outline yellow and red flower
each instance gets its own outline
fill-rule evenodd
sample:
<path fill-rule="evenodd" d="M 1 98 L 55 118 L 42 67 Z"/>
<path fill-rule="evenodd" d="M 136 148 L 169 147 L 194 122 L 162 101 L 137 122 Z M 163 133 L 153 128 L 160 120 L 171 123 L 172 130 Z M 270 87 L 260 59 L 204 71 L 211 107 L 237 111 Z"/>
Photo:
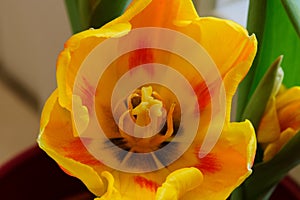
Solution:
<path fill-rule="evenodd" d="M 80 179 L 100 199 L 146 199 L 189 199 L 226 199 L 233 190 L 250 174 L 256 148 L 256 141 L 253 127 L 249 121 L 238 123 L 230 123 L 231 99 L 238 85 L 248 71 L 256 53 L 256 40 L 254 36 L 249 36 L 245 29 L 231 21 L 208 17 L 200 18 L 197 14 L 190 0 L 134 0 L 122 16 L 110 22 L 99 29 L 91 29 L 74 35 L 66 42 L 65 47 L 59 56 L 57 64 L 57 81 L 58 87 L 49 98 L 45 105 L 41 119 L 40 135 L 38 139 L 39 144 L 67 173 Z M 137 139 L 124 133 L 115 123 L 111 111 L 111 104 L 110 100 L 112 89 L 118 80 L 129 70 L 139 65 L 148 63 L 161 63 L 176 69 L 187 78 L 197 96 L 201 118 L 195 139 L 181 157 L 169 165 L 155 171 L 144 173 L 133 173 L 120 171 L 109 167 L 91 154 L 86 148 L 79 136 L 74 121 L 73 114 L 78 111 L 82 119 L 89 121 L 90 102 L 92 97 L 90 91 L 95 90 L 95 101 L 97 117 L 108 138 L 115 141 L 115 144 L 129 152 L 145 153 L 153 151 L 170 142 L 175 134 L 181 115 L 176 97 L 167 88 L 152 84 L 139 88 L 128 97 L 128 111 L 137 124 L 142 126 L 149 122 L 148 115 L 149 107 L 145 106 L 149 104 L 164 108 L 168 111 L 165 132 L 149 138 Z M 204 157 L 198 156 L 202 143 L 211 120 L 211 95 L 219 95 L 218 93 L 210 94 L 203 79 L 190 65 L 187 61 L 177 56 L 164 51 L 151 48 L 136 50 L 123 55 L 112 63 L 99 82 L 97 88 L 91 88 L 89 80 L 85 80 L 86 86 L 82 88 L 85 98 L 74 97 L 73 92 L 76 77 L 81 65 L 94 48 L 109 38 L 121 38 L 136 28 L 153 27 L 170 29 L 184 34 L 193 39 L 206 50 L 218 68 L 226 94 L 226 119 L 218 141 L 209 153 Z M 86 106 L 80 106 L 74 111 L 74 103 Z M 150 69 L 147 73 L 156 73 Z"/>
<path fill-rule="evenodd" d="M 257 139 L 259 143 L 261 143 L 264 148 L 264 161 L 271 159 L 286 144 L 300 129 L 300 87 L 297 86 L 287 89 L 282 85 L 277 95 L 272 96 L 266 108 L 266 110 L 262 118 L 257 134 Z"/>

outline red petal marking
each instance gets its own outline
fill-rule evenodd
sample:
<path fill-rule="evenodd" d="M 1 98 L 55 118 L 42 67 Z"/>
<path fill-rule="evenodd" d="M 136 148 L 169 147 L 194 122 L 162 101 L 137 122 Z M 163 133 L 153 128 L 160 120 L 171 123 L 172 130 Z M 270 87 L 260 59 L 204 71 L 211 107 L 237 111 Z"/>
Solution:
<path fill-rule="evenodd" d="M 204 110 L 205 107 L 210 103 L 211 99 L 210 93 L 206 84 L 204 83 L 206 82 L 201 82 L 203 83 L 200 83 L 195 86 L 194 85 L 194 90 L 198 98 L 198 102 L 200 109 L 200 111 Z"/>
<path fill-rule="evenodd" d="M 72 141 L 69 145 L 64 147 L 64 151 L 65 151 L 67 155 L 66 156 L 75 160 L 81 163 L 91 166 L 98 165 L 102 165 L 102 163 L 98 160 L 93 157 L 86 149 L 82 143 L 80 139 L 75 139 L 77 140 Z"/>
<path fill-rule="evenodd" d="M 129 69 L 131 69 L 138 66 L 143 64 L 152 63 L 154 62 L 154 58 L 152 50 L 148 48 L 141 48 L 143 49 L 138 49 L 130 53 L 129 62 Z M 153 74 L 153 71 L 149 72 L 152 74 Z"/>
<path fill-rule="evenodd" d="M 211 102 L 211 98 L 215 98 L 217 94 L 219 97 L 221 87 L 223 83 L 221 79 L 216 79 L 213 83 L 208 86 L 207 85 L 205 82 L 202 82 L 193 87 L 196 94 L 198 98 L 198 102 L 200 107 L 200 111 L 204 110 L 209 103 Z"/>
<path fill-rule="evenodd" d="M 198 157 L 199 149 L 201 148 L 198 148 L 195 153 L 197 158 L 198 158 L 198 164 L 195 165 L 195 167 L 199 169 L 199 170 L 205 174 L 206 173 L 216 173 L 216 172 L 221 170 L 222 168 L 221 164 L 218 160 L 216 155 L 211 153 L 207 154 L 205 157 L 201 158 Z"/>
<path fill-rule="evenodd" d="M 141 176 L 135 176 L 134 178 L 134 182 L 138 184 L 141 188 L 145 188 L 153 192 L 155 192 L 160 185 L 157 183 L 151 180 L 149 180 Z"/>
<path fill-rule="evenodd" d="M 83 94 L 82 103 L 87 107 L 89 111 L 91 111 L 93 103 L 94 96 L 95 92 L 95 89 L 84 76 L 82 79 L 83 80 L 83 84 L 80 89 Z"/>

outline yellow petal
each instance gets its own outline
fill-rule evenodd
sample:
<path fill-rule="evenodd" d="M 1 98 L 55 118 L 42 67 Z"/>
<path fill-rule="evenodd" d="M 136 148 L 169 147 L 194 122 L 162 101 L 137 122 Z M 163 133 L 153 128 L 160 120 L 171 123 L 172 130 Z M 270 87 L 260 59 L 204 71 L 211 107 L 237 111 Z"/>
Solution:
<path fill-rule="evenodd" d="M 80 179 L 86 186 L 90 191 L 96 195 L 101 195 L 104 193 L 105 189 L 104 185 L 102 180 L 98 174 L 93 168 L 88 165 L 83 164 L 75 160 L 62 156 L 62 154 L 55 152 L 51 147 L 47 147 L 47 145 L 42 143 L 43 142 L 39 142 L 39 146 L 51 157 L 58 163 L 62 166 L 65 171 L 66 169 L 68 173 Z"/>
<path fill-rule="evenodd" d="M 279 139 L 281 130 L 280 125 L 278 119 L 276 105 L 275 97 L 271 98 L 266 108 L 266 110 L 261 120 L 257 133 L 257 138 L 258 142 L 262 143 L 266 143 L 273 142 L 278 139 Z"/>
<path fill-rule="evenodd" d="M 178 199 L 187 192 L 200 186 L 202 182 L 203 178 L 203 175 L 199 169 L 191 167 L 193 168 L 185 168 L 179 169 L 173 172 L 168 175 L 166 180 L 160 188 L 158 188 L 155 200 L 174 200 Z"/>
<path fill-rule="evenodd" d="M 256 149 L 256 143 L 254 130 L 250 122 L 248 121 L 241 123 L 234 123 L 229 125 L 224 129 L 220 139 L 211 152 L 205 158 L 199 158 L 198 155 L 201 142 L 194 142 L 188 150 L 177 160 L 166 168 L 154 172 L 143 174 L 132 174 L 115 171 L 110 172 L 114 178 L 114 188 L 119 191 L 122 197 L 127 200 L 138 199 L 152 200 L 155 196 L 158 198 L 162 196 L 166 198 L 175 191 L 185 191 L 181 194 L 176 193 L 175 195 L 182 195 L 180 199 L 184 200 L 212 199 L 226 199 L 231 192 L 235 188 L 241 183 L 250 175 Z M 199 170 L 196 174 L 203 173 L 203 182 L 188 178 L 180 181 L 177 181 L 184 176 L 178 175 L 179 179 L 171 181 L 173 177 L 177 177 L 177 173 L 181 172 L 180 168 L 184 168 L 187 166 L 193 166 Z M 192 180 L 202 185 L 191 184 Z M 194 169 L 191 171 L 187 170 L 190 174 L 194 174 Z M 156 193 L 155 193 L 158 188 L 162 188 Z M 181 183 L 175 187 L 175 183 Z M 166 177 L 171 178 L 165 181 Z M 168 184 L 163 186 L 164 182 Z"/>
<path fill-rule="evenodd" d="M 129 6 L 128 7 L 126 11 L 119 17 L 104 25 L 103 27 L 105 27 L 113 25 L 130 21 L 133 17 L 137 15 L 145 9 L 151 2 L 151 0 L 133 0 Z"/>
<path fill-rule="evenodd" d="M 254 129 L 249 121 L 239 123 L 226 124 L 219 140 L 215 145 L 211 152 L 202 158 L 198 157 L 200 147 L 194 144 L 190 148 L 179 160 L 169 166 L 168 169 L 174 169 L 175 167 L 179 168 L 183 166 L 193 166 L 199 169 L 203 174 L 203 181 L 200 186 L 186 193 L 182 196 L 181 200 L 215 199 L 226 199 L 234 189 L 244 181 L 251 173 L 251 167 L 253 163 L 256 149 L 256 142 Z M 198 145 L 202 143 L 199 141 Z"/>
<path fill-rule="evenodd" d="M 224 62 L 225 66 L 221 63 L 219 67 L 220 72 L 229 70 L 228 71 L 228 72 L 221 76 L 224 76 L 223 84 L 226 91 L 226 121 L 230 121 L 232 99 L 237 90 L 237 88 L 240 82 L 241 82 L 248 72 L 256 54 L 257 48 L 257 41 L 254 35 L 253 35 L 248 38 L 247 36 L 244 36 L 246 41 L 247 45 L 244 46 L 243 53 L 237 56 L 240 56 L 239 61 L 238 61 L 228 69 L 226 69 L 226 62 L 225 63 Z M 227 62 L 231 62 L 233 61 L 229 61 Z"/>
<path fill-rule="evenodd" d="M 105 190 L 104 184 L 98 174 L 98 171 L 102 171 L 102 169 L 105 169 L 101 163 L 93 157 L 91 155 L 85 148 L 81 142 L 79 138 L 74 138 L 72 128 L 72 123 L 69 111 L 68 111 L 60 106 L 57 99 L 57 92 L 54 92 L 48 100 L 45 105 L 42 116 L 41 121 L 41 131 L 38 139 L 38 143 L 41 148 L 61 166 L 70 174 L 78 178 L 84 182 L 91 192 L 100 196 Z"/>
<path fill-rule="evenodd" d="M 190 0 L 167 0 L 163 1 L 157 0 L 152 0 L 150 4 L 144 10 L 134 17 L 131 21 L 134 27 L 159 27 L 172 28 L 177 21 L 194 20 L 197 16 L 195 9 L 194 9 Z"/>
<path fill-rule="evenodd" d="M 134 0 L 130 5 L 127 11 L 120 17 L 107 24 L 108 26 L 112 24 L 120 23 L 121 22 L 128 21 L 132 24 L 133 28 L 142 27 L 161 27 L 170 28 L 174 27 L 174 24 L 182 24 L 184 22 L 189 22 L 194 19 L 199 18 L 191 0 L 166 0 L 162 1 L 158 0 Z"/>
<path fill-rule="evenodd" d="M 40 132 L 43 132 L 50 119 L 50 114 L 54 106 L 57 101 L 58 93 L 57 88 L 50 96 L 47 100 L 43 108 L 42 115 L 41 113 L 40 126 Z"/>
<path fill-rule="evenodd" d="M 246 30 L 238 24 L 228 20 L 223 20 L 216 18 L 208 17 L 206 18 L 201 18 L 191 24 L 191 27 L 186 27 L 179 31 L 181 31 L 193 38 L 201 44 L 206 50 L 212 58 L 217 66 L 222 76 L 226 74 L 229 70 L 243 62 L 247 65 L 251 64 L 254 58 L 256 52 L 256 48 L 257 42 L 255 36 L 249 36 Z M 221 36 L 220 33 L 226 33 L 226 36 Z"/>
<path fill-rule="evenodd" d="M 280 92 L 277 96 L 276 105 L 277 109 L 280 109 L 291 103 L 295 101 L 300 101 L 300 87 L 295 86 L 295 87 L 290 88 L 285 90 L 285 91 Z"/>
<path fill-rule="evenodd" d="M 153 200 L 155 197 L 156 191 L 158 187 L 162 184 L 165 179 L 165 177 L 170 173 L 167 169 L 164 169 L 160 170 L 148 173 L 140 174 L 135 174 L 127 173 L 116 171 L 112 171 L 111 174 L 113 175 L 114 179 L 114 186 L 117 191 L 121 194 L 122 198 L 122 200 L 133 200 L 138 199 L 149 200 Z"/>
<path fill-rule="evenodd" d="M 171 8 L 175 10 L 168 14 L 169 18 L 165 20 L 167 24 L 172 23 L 174 19 L 179 19 L 188 20 L 198 17 L 192 3 L 190 0 L 178 1 L 170 0 L 162 2 L 157 0 L 149 1 L 151 0 L 134 0 L 124 14 L 118 18 L 103 26 L 102 28 L 89 30 L 79 33 L 71 37 L 65 44 L 65 48 L 60 55 L 57 64 L 57 79 L 60 96 L 60 104 L 71 111 L 71 100 L 74 80 L 81 64 L 84 59 L 91 51 L 95 47 L 107 38 L 115 37 L 119 37 L 129 32 L 132 26 L 134 28 L 147 26 L 148 21 L 152 27 L 151 23 L 157 23 L 160 27 L 165 27 L 159 15 L 167 16 L 163 13 Z M 153 16 L 157 16 L 157 20 L 154 20 Z M 153 15 L 154 12 L 158 15 Z M 150 1 L 151 5 L 149 7 Z M 164 9 L 161 7 L 164 6 Z"/>
<path fill-rule="evenodd" d="M 71 110 L 72 95 L 74 82 L 78 71 L 83 61 L 87 56 L 93 49 L 95 47 L 107 38 L 120 37 L 126 34 L 130 31 L 131 27 L 130 23 L 120 23 L 103 28 L 99 29 L 91 29 L 77 34 L 73 36 L 67 41 L 65 45 L 65 49 L 61 52 L 58 58 L 57 65 L 57 83 L 60 97 L 59 101 L 61 105 L 69 110 Z"/>
<path fill-rule="evenodd" d="M 122 199 L 121 195 L 118 190 L 114 187 L 114 178 L 111 173 L 107 172 L 109 171 L 105 171 L 100 174 L 107 180 L 108 184 L 107 190 L 105 194 L 98 198 L 95 198 L 95 200 L 120 200 Z"/>
<path fill-rule="evenodd" d="M 280 138 L 276 141 L 272 143 L 268 144 L 264 152 L 264 156 L 263 160 L 266 161 L 267 161 L 274 157 L 287 142 L 296 134 L 295 130 L 288 128 L 281 133 Z"/>
<path fill-rule="evenodd" d="M 82 100 L 79 96 L 73 95 L 73 108 L 72 112 L 77 113 L 78 118 L 81 118 L 75 122 L 77 122 L 78 123 L 73 123 L 73 130 L 74 137 L 78 137 L 78 132 L 83 132 L 88 126 L 89 121 L 89 117 L 88 108 L 82 104 Z M 72 114 L 72 121 L 74 121 L 74 117 Z"/>
<path fill-rule="evenodd" d="M 281 130 L 284 130 L 288 128 L 292 128 L 296 131 L 300 130 L 300 98 L 298 101 L 294 101 L 289 103 L 289 104 L 282 108 L 278 110 L 278 117 L 280 124 Z"/>

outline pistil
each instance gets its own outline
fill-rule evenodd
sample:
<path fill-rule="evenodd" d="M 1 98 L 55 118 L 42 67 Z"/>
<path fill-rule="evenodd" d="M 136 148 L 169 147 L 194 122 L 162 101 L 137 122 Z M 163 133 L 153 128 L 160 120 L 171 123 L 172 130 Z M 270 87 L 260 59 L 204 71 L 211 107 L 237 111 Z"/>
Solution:
<path fill-rule="evenodd" d="M 124 138 L 126 142 L 126 146 L 130 148 L 130 151 L 143 153 L 153 151 L 159 148 L 162 143 L 172 136 L 173 132 L 173 114 L 175 107 L 175 102 L 171 105 L 167 113 L 163 100 L 157 92 L 153 91 L 152 86 L 145 86 L 138 90 L 128 97 L 128 112 L 131 118 L 134 122 L 135 126 L 131 130 L 135 133 L 126 133 L 120 129 L 120 135 Z M 161 133 L 161 129 L 165 124 L 167 127 L 166 133 Z M 126 122 L 122 120 L 119 125 L 122 124 L 123 127 Z"/>

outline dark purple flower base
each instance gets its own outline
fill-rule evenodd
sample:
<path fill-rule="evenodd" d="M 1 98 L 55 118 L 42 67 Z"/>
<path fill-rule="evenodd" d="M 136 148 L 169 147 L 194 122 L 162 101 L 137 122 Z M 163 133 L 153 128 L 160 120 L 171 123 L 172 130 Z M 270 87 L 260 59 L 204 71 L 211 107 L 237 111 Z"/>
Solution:
<path fill-rule="evenodd" d="M 7 200 L 18 200 L 22 199 L 27 200 L 36 200 L 40 199 L 47 200 L 70 200 L 74 199 L 79 200 L 83 200 L 93 199 L 94 197 L 87 189 L 79 179 L 66 175 L 51 158 L 50 158 L 41 150 L 36 145 L 18 156 L 0 168 L 0 199 Z M 286 177 L 278 186 L 272 196 L 271 200 L 300 200 L 300 189 L 291 178 Z"/>

